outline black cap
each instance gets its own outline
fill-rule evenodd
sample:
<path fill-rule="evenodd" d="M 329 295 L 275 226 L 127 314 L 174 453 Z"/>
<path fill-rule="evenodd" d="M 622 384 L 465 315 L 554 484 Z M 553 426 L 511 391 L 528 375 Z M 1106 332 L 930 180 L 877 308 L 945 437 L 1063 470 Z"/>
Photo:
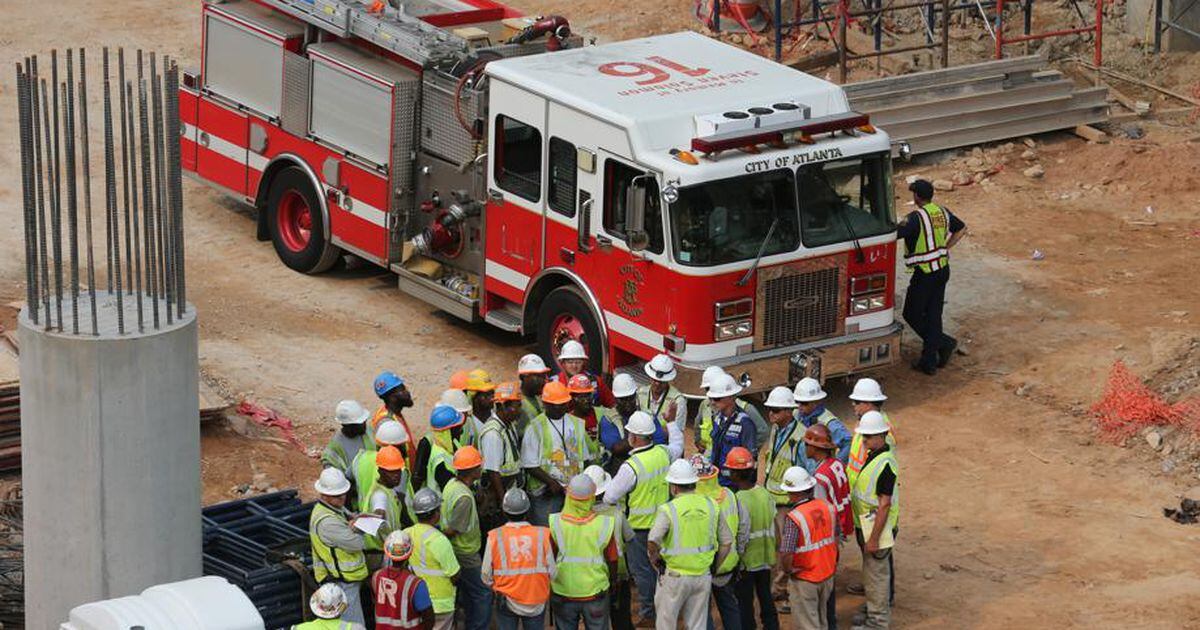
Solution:
<path fill-rule="evenodd" d="M 908 189 L 922 199 L 929 200 L 933 199 L 934 189 L 932 183 L 927 180 L 921 179 L 917 179 L 910 184 Z"/>

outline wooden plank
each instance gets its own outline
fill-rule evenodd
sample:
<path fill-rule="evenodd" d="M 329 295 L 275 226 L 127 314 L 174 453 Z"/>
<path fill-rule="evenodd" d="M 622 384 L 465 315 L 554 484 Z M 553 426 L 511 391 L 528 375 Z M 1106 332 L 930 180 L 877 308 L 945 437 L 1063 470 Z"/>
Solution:
<path fill-rule="evenodd" d="M 984 78 L 994 76 L 1006 76 L 1012 73 L 1042 69 L 1047 63 L 1043 57 L 1032 55 L 1001 60 L 997 60 L 933 70 L 847 84 L 843 87 L 849 95 L 862 95 L 887 93 L 899 89 L 934 86 L 952 82 Z"/>
<path fill-rule="evenodd" d="M 969 94 L 928 103 L 912 104 L 880 110 L 866 110 L 855 107 L 859 111 L 870 114 L 873 123 L 885 127 L 890 131 L 890 126 L 977 111 L 981 109 L 991 109 L 1021 104 L 1030 104 L 1050 100 L 1070 98 L 1075 84 L 1066 79 L 1052 83 L 1031 85 L 1007 89 L 997 89 L 990 92 L 975 94 Z"/>
<path fill-rule="evenodd" d="M 1087 125 L 1078 125 L 1072 130 L 1075 135 L 1086 140 L 1099 144 L 1109 143 L 1109 136 L 1103 131 Z"/>
<path fill-rule="evenodd" d="M 791 68 L 803 71 L 809 71 L 826 67 L 837 63 L 839 59 L 839 54 L 837 50 L 833 50 L 809 55 L 801 58 L 795 62 L 788 64 Z"/>

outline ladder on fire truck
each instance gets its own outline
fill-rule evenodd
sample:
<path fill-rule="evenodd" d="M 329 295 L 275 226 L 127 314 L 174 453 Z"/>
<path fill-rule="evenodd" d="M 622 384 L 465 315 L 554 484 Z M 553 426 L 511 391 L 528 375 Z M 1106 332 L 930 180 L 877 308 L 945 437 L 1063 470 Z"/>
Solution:
<path fill-rule="evenodd" d="M 340 37 L 357 37 L 424 66 L 461 59 L 468 53 L 468 43 L 464 39 L 447 30 L 431 24 L 409 13 L 403 8 L 392 8 L 385 0 L 382 12 L 372 13 L 358 0 L 258 0 L 263 4 Z"/>

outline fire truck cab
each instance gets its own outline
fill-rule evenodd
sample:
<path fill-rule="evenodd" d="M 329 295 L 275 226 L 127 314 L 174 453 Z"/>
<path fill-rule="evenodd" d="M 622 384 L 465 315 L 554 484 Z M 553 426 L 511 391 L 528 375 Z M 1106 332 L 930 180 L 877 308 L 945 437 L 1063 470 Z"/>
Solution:
<path fill-rule="evenodd" d="M 493 4 L 420 18 L 467 43 L 452 54 L 401 54 L 355 28 L 356 10 L 333 0 L 316 1 L 348 11 L 344 32 L 325 26 L 296 0 L 206 3 L 204 68 L 183 89 L 184 169 L 259 207 L 259 237 L 271 239 L 284 263 L 302 272 L 320 272 L 348 252 L 395 271 L 402 290 L 462 318 L 537 337 L 539 351 L 550 361 L 567 338 L 583 341 L 596 370 L 610 372 L 666 352 L 678 362 L 680 390 L 696 394 L 702 369 L 719 365 L 756 391 L 811 375 L 824 379 L 889 365 L 899 354 L 899 326 L 894 320 L 896 244 L 889 137 L 852 111 L 840 87 L 695 33 L 685 32 L 600 45 L 582 45 L 560 18 L 538 20 L 513 35 L 511 10 Z"/>

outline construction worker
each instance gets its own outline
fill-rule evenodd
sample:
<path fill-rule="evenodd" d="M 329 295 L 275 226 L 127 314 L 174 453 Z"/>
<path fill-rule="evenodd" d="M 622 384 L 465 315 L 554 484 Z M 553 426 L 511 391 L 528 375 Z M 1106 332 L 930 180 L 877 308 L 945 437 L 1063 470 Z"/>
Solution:
<path fill-rule="evenodd" d="M 564 502 L 564 485 L 576 474 L 581 472 L 590 456 L 587 433 L 581 420 L 567 412 L 571 399 L 567 386 L 557 381 L 551 381 L 543 388 L 542 401 L 545 411 L 533 420 L 527 429 L 522 442 L 522 465 L 528 475 L 527 482 L 532 501 L 532 522 L 536 525 L 547 525 L 550 514 L 561 510 Z"/>
<path fill-rule="evenodd" d="M 809 377 L 805 377 L 798 382 L 794 391 L 794 397 L 799 407 L 797 412 L 798 418 L 805 428 L 819 424 L 828 428 L 837 449 L 836 457 L 844 463 L 848 457 L 850 448 L 851 434 L 839 418 L 826 408 L 823 401 L 827 398 L 827 394 L 816 379 Z M 815 468 L 815 462 L 808 461 L 804 464 L 811 474 Z"/>
<path fill-rule="evenodd" d="M 590 378 L 585 375 L 576 375 L 569 380 L 568 391 L 571 397 L 570 414 L 582 420 L 589 440 L 589 452 L 598 460 L 601 449 L 598 434 L 600 419 L 616 414 L 612 409 L 600 408 L 593 405 L 595 388 Z"/>
<path fill-rule="evenodd" d="M 483 480 L 479 503 L 481 526 L 485 532 L 500 525 L 503 520 L 501 513 L 501 505 L 504 494 L 510 488 L 523 486 L 524 474 L 520 461 L 521 436 L 517 426 L 521 412 L 521 395 L 518 385 L 512 382 L 506 382 L 498 385 L 494 392 L 494 412 L 482 428 L 479 440 L 479 448 L 483 461 Z"/>
<path fill-rule="evenodd" d="M 424 436 L 418 446 L 413 477 L 413 488 L 418 489 L 428 487 L 439 493 L 454 476 L 452 457 L 461 438 L 464 416 L 451 407 L 439 404 L 431 411 L 430 418 L 431 431 Z"/>
<path fill-rule="evenodd" d="M 658 506 L 649 535 L 648 554 L 651 563 L 660 569 L 661 574 L 655 597 L 657 615 L 655 627 L 659 630 L 675 630 L 680 619 L 689 630 L 705 626 L 714 569 L 722 566 L 733 545 L 733 535 L 713 500 L 695 492 L 698 478 L 690 462 L 680 459 L 671 463 L 666 476 L 673 498 L 667 504 Z"/>
<path fill-rule="evenodd" d="M 504 525 L 489 531 L 483 557 L 482 579 L 496 594 L 496 619 L 499 630 L 542 630 L 545 625 L 545 609 L 550 596 L 550 583 L 557 570 L 549 528 L 528 524 L 530 502 L 527 494 L 522 488 L 511 488 L 504 495 L 501 506 L 508 520 Z"/>
<path fill-rule="evenodd" d="M 610 621 L 609 604 L 609 590 L 617 575 L 617 561 L 620 555 L 614 518 L 591 511 L 596 491 L 595 483 L 586 475 L 581 473 L 569 480 L 563 511 L 550 515 L 549 524 L 552 540 L 557 550 L 556 560 L 558 568 L 551 582 L 551 605 L 555 629 L 577 629 L 581 623 L 585 630 L 608 630 Z"/>
<path fill-rule="evenodd" d="M 637 388 L 631 375 L 623 373 L 614 376 L 612 389 L 616 403 L 614 413 L 605 416 L 599 421 L 598 438 L 603 450 L 601 454 L 601 465 L 610 473 L 616 471 L 629 455 L 630 447 L 624 427 L 633 413 L 638 410 Z"/>
<path fill-rule="evenodd" d="M 852 402 L 854 411 L 860 422 L 863 415 L 870 411 L 875 411 L 882 415 L 888 427 L 887 442 L 893 453 L 896 449 L 894 425 L 888 414 L 882 411 L 882 407 L 887 398 L 884 394 L 879 383 L 875 379 L 864 378 L 857 381 L 849 397 Z M 863 436 L 856 432 L 852 438 L 849 456 L 845 466 L 849 485 L 853 487 L 856 477 L 865 464 L 868 453 L 863 441 Z"/>
<path fill-rule="evenodd" d="M 403 457 L 396 446 L 389 445 L 380 449 L 375 456 L 377 472 L 370 486 L 361 493 L 359 511 L 364 514 L 373 514 L 385 520 L 374 535 L 368 535 L 365 539 L 365 547 L 369 570 L 376 570 L 382 565 L 384 542 L 389 534 L 412 525 L 416 521 L 411 514 L 411 491 Z"/>
<path fill-rule="evenodd" d="M 598 465 L 591 465 L 583 472 L 592 480 L 596 487 L 595 500 L 592 509 L 595 513 L 608 516 L 614 519 L 617 544 L 621 552 L 617 564 L 617 574 L 609 597 L 610 618 L 613 630 L 632 630 L 631 594 L 628 569 L 624 550 L 633 539 L 634 533 L 620 507 L 606 503 L 603 498 L 611 481 L 611 475 Z"/>
<path fill-rule="evenodd" d="M 478 437 L 484 424 L 491 416 L 493 408 L 493 394 L 495 387 L 489 373 L 480 369 L 471 371 L 466 388 L 466 392 L 471 404 L 471 411 L 466 416 L 463 433 L 462 444 L 467 444 L 478 447 Z"/>
<path fill-rule="evenodd" d="M 707 396 L 707 391 L 711 386 L 714 378 L 726 372 L 720 366 L 708 366 L 702 373 L 700 384 L 700 389 L 705 393 L 698 403 L 696 416 L 694 422 L 695 430 L 693 439 L 697 451 L 706 455 L 710 454 L 713 407 Z"/>
<path fill-rule="evenodd" d="M 334 583 L 344 591 L 346 607 L 340 618 L 345 621 L 365 624 L 360 589 L 369 574 L 364 551 L 365 545 L 364 534 L 353 527 L 357 517 L 347 509 L 346 504 L 351 485 L 339 468 L 330 467 L 323 470 L 314 485 L 318 498 L 311 511 L 309 531 L 313 560 L 314 579 L 321 584 Z"/>
<path fill-rule="evenodd" d="M 934 188 L 928 180 L 918 179 L 909 185 L 916 208 L 897 226 L 897 234 L 905 243 L 905 264 L 912 275 L 907 289 L 903 315 L 904 319 L 923 341 L 922 354 L 913 364 L 914 368 L 928 375 L 934 375 L 937 369 L 946 365 L 957 347 L 957 340 L 943 332 L 942 319 L 946 288 L 950 276 L 948 253 L 966 233 L 966 226 L 959 218 L 933 202 Z"/>
<path fill-rule="evenodd" d="M 562 384 L 567 385 L 571 377 L 581 373 L 592 379 L 596 387 L 594 404 L 611 409 L 614 405 L 613 395 L 604 381 L 588 369 L 589 358 L 584 347 L 580 342 L 573 340 L 567 340 L 561 347 L 557 360 L 561 369 L 552 380 L 556 380 Z"/>
<path fill-rule="evenodd" d="M 889 428 L 882 414 L 876 411 L 869 411 L 863 415 L 856 429 L 868 451 L 866 463 L 851 486 L 851 508 L 854 518 L 856 538 L 863 552 L 863 583 L 867 606 L 863 628 L 888 628 L 890 623 L 891 600 L 894 595 L 893 547 L 898 528 L 900 506 L 898 492 L 898 463 L 886 440 Z"/>
<path fill-rule="evenodd" d="M 383 552 L 389 563 L 372 575 L 371 585 L 375 607 L 375 630 L 399 630 L 415 628 L 426 630 L 433 627 L 435 616 L 428 586 L 425 581 L 410 570 L 408 562 L 413 550 L 413 544 L 408 532 L 396 530 L 387 535 L 383 545 Z"/>
<path fill-rule="evenodd" d="M 682 457 L 683 449 L 683 435 L 686 427 L 687 405 L 686 399 L 670 384 L 677 377 L 677 371 L 671 358 L 664 354 L 658 354 L 643 366 L 643 370 L 650 380 L 649 384 L 641 387 L 638 392 L 639 406 L 658 422 L 668 427 L 671 448 L 674 458 Z"/>
<path fill-rule="evenodd" d="M 701 454 L 695 454 L 689 460 L 697 476 L 696 494 L 710 498 L 715 502 L 720 516 L 734 536 L 734 544 L 722 563 L 714 570 L 712 578 L 712 593 L 725 630 L 741 630 L 741 617 L 736 591 L 735 571 L 738 566 L 741 551 L 745 549 L 749 534 L 749 519 L 743 515 L 733 490 L 720 486 L 717 481 L 718 469 Z M 711 630 L 715 628 L 711 615 L 707 613 L 707 628 Z"/>
<path fill-rule="evenodd" d="M 373 416 L 371 424 L 372 431 L 376 430 L 383 421 L 390 419 L 398 422 L 403 426 L 407 441 L 400 449 L 410 465 L 415 453 L 415 444 L 412 432 L 406 419 L 403 414 L 403 410 L 414 405 L 414 401 L 402 378 L 390 371 L 384 371 L 376 377 L 373 384 L 375 393 L 383 403 Z"/>
<path fill-rule="evenodd" d="M 655 594 L 657 586 L 657 575 L 649 560 L 648 549 L 649 532 L 654 522 L 658 506 L 665 504 L 670 497 L 665 475 L 672 460 L 665 446 L 656 444 L 653 437 L 659 427 L 649 415 L 639 410 L 632 414 L 625 428 L 631 449 L 628 458 L 620 467 L 605 490 L 605 504 L 622 507 L 634 535 L 627 548 L 626 558 L 631 576 L 636 584 L 639 602 L 639 613 L 633 624 L 638 627 L 650 627 L 656 618 L 655 605 Z"/>
<path fill-rule="evenodd" d="M 732 482 L 723 466 L 730 449 L 741 446 L 757 454 L 756 426 L 747 414 L 738 406 L 735 396 L 742 391 L 742 387 L 729 374 L 722 374 L 715 377 L 707 393 L 714 410 L 714 419 L 711 431 L 712 443 L 710 461 L 720 469 L 719 483 L 723 486 L 732 488 Z"/>
<path fill-rule="evenodd" d="M 427 584 L 435 615 L 432 630 L 452 630 L 456 605 L 456 585 L 459 580 L 460 568 L 450 540 L 436 526 L 441 518 L 441 500 L 436 491 L 429 488 L 423 488 L 414 495 L 413 506 L 419 522 L 404 530 L 409 536 L 413 544 L 413 552 L 410 561 L 411 570 L 424 580 Z"/>
<path fill-rule="evenodd" d="M 853 517 L 850 507 L 850 494 L 848 481 L 843 464 L 834 456 L 835 446 L 832 442 L 828 428 L 818 423 L 807 429 L 804 436 L 806 455 L 809 461 L 817 462 L 816 470 L 811 474 L 816 482 L 815 491 L 816 498 L 824 500 L 834 507 L 836 518 L 836 529 L 839 546 L 853 530 Z M 827 608 L 827 617 L 829 628 L 836 630 L 836 579 L 833 581 Z"/>
<path fill-rule="evenodd" d="M 782 489 L 783 474 L 792 466 L 805 466 L 802 425 L 794 414 L 797 407 L 793 391 L 786 387 L 778 386 L 770 391 L 764 404 L 772 427 L 768 447 L 766 463 L 765 488 L 772 496 L 777 510 L 775 532 L 780 532 L 790 506 L 788 493 Z M 774 601 L 781 601 L 779 613 L 787 614 L 790 610 L 787 601 L 787 576 L 780 565 L 774 564 L 772 570 L 772 589 Z"/>
<path fill-rule="evenodd" d="M 343 400 L 338 403 L 335 410 L 335 419 L 341 428 L 333 435 L 321 455 L 322 466 L 336 468 L 348 477 L 353 475 L 352 462 L 359 452 L 363 450 L 375 451 L 374 441 L 368 433 L 367 423 L 371 414 L 358 402 L 353 400 Z"/>
<path fill-rule="evenodd" d="M 310 598 L 310 609 L 318 619 L 292 626 L 292 630 L 364 630 L 364 625 L 343 619 L 343 614 L 347 609 L 348 604 L 345 592 L 336 583 L 328 583 L 319 587 Z"/>
<path fill-rule="evenodd" d="M 772 591 L 771 580 L 772 569 L 776 563 L 776 544 L 775 525 L 777 512 L 773 495 L 756 483 L 757 474 L 754 456 L 741 446 L 731 450 L 727 456 L 725 468 L 729 469 L 736 491 L 736 496 L 739 508 L 739 524 L 748 522 L 744 543 L 740 540 L 739 568 L 741 573 L 736 586 L 736 590 L 740 613 L 740 625 L 745 630 L 756 628 L 754 620 L 754 602 L 757 596 L 761 625 L 764 630 L 778 630 L 779 624 Z"/>
<path fill-rule="evenodd" d="M 522 413 L 518 424 L 519 434 L 523 435 L 529 423 L 543 412 L 540 396 L 550 371 L 540 356 L 536 354 L 526 354 L 518 361 L 518 375 L 522 397 Z"/>
<path fill-rule="evenodd" d="M 351 468 L 352 475 L 348 475 L 354 485 L 356 495 L 360 501 L 367 496 L 368 491 L 377 477 L 378 471 L 376 462 L 377 450 L 362 450 L 354 457 Z M 399 422 L 392 420 L 384 420 L 374 432 L 375 448 L 381 449 L 387 446 L 394 446 L 403 453 L 408 437 L 403 426 Z M 409 476 L 406 471 L 404 481 L 407 486 Z M 402 458 L 403 466 L 407 468 L 408 462 Z"/>
<path fill-rule="evenodd" d="M 784 571 L 789 575 L 788 591 L 791 605 L 794 630 L 828 630 L 827 606 L 833 587 L 833 577 L 837 566 L 838 550 L 836 542 L 836 515 L 833 507 L 825 501 L 814 497 L 815 480 L 803 467 L 795 466 L 785 472 L 782 487 L 788 492 L 792 506 L 781 534 L 779 552 Z"/>
<path fill-rule="evenodd" d="M 439 527 L 450 541 L 460 569 L 457 585 L 457 608 L 465 612 L 465 630 L 487 630 L 491 616 L 491 592 L 481 581 L 481 531 L 476 502 L 471 489 L 481 476 L 482 458 L 475 446 L 461 446 L 455 453 L 452 461 L 457 475 L 445 485 L 443 496 L 442 519 Z"/>

